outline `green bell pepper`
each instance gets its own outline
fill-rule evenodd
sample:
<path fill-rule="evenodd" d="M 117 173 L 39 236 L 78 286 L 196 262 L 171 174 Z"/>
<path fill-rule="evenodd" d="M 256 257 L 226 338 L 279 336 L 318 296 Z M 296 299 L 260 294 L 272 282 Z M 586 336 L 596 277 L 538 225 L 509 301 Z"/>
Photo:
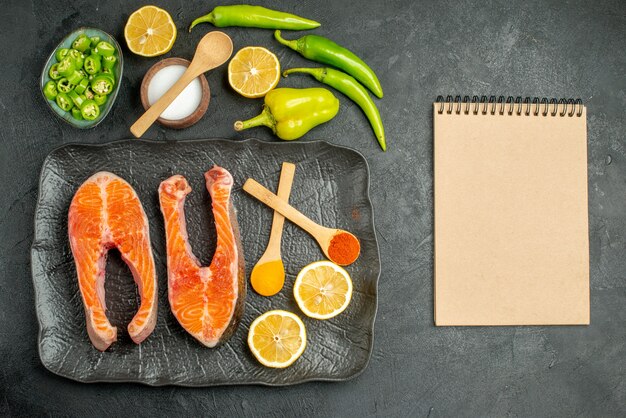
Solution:
<path fill-rule="evenodd" d="M 339 101 L 329 90 L 322 88 L 294 89 L 290 88 L 277 88 L 266 94 L 264 101 L 264 107 L 261 114 L 248 120 L 235 122 L 234 126 L 235 130 L 239 131 L 262 125 L 270 128 L 281 140 L 293 140 L 301 137 L 314 127 L 330 120 L 339 112 Z"/>

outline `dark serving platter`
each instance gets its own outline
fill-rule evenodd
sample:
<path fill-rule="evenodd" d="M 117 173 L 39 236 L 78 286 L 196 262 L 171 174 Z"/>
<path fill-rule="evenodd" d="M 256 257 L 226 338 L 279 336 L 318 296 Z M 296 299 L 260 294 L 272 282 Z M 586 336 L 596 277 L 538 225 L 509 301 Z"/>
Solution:
<path fill-rule="evenodd" d="M 83 382 L 139 382 L 151 385 L 203 386 L 241 384 L 289 385 L 314 380 L 338 381 L 353 378 L 365 369 L 371 355 L 380 263 L 369 196 L 369 172 L 365 158 L 356 151 L 322 142 L 274 143 L 253 140 L 239 141 L 216 139 L 162 142 L 131 139 L 99 145 L 66 145 L 52 152 L 46 159 L 42 167 L 31 257 L 39 330 L 39 353 L 43 365 L 55 374 Z M 203 264 L 209 265 L 215 248 L 215 233 L 208 194 L 204 186 L 203 173 L 215 164 L 228 168 L 235 180 L 233 197 L 239 223 L 246 264 L 246 278 L 266 247 L 273 211 L 242 191 L 241 185 L 250 176 L 272 190 L 276 189 L 282 161 L 290 161 L 297 165 L 290 203 L 314 220 L 326 226 L 344 228 L 354 233 L 362 243 L 361 257 L 348 268 L 354 286 L 352 301 L 343 313 L 327 321 L 308 319 L 299 309 L 293 298 L 293 282 L 300 268 L 324 257 L 316 242 L 304 232 L 289 222 L 285 224 L 282 249 L 287 276 L 285 288 L 271 299 L 259 296 L 249 286 L 244 315 L 238 329 L 228 342 L 215 349 L 205 348 L 183 330 L 171 313 L 168 302 L 163 222 L 158 203 L 157 188 L 161 181 L 174 174 L 184 174 L 193 189 L 186 202 L 188 232 L 193 251 Z M 125 328 L 138 307 L 138 295 L 130 272 L 116 251 L 109 252 L 105 282 L 107 314 L 113 325 L 118 327 L 119 340 L 101 354 L 88 340 L 82 303 L 67 235 L 67 211 L 73 195 L 82 182 L 94 173 L 108 170 L 127 180 L 137 191 L 148 217 L 159 286 L 159 308 L 157 325 L 151 336 L 141 345 L 133 344 Z M 307 347 L 302 357 L 286 369 L 269 369 L 259 364 L 249 351 L 246 340 L 249 326 L 256 317 L 270 309 L 284 309 L 295 313 L 303 319 L 307 330 Z"/>

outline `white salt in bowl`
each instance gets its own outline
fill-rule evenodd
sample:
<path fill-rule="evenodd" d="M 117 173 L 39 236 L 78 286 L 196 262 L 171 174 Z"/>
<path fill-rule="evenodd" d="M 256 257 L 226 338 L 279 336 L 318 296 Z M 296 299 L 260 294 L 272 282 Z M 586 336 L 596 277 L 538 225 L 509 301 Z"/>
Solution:
<path fill-rule="evenodd" d="M 175 129 L 182 129 L 197 123 L 206 112 L 210 99 L 210 90 L 206 77 L 202 74 L 191 82 L 181 93 L 166 109 L 156 121 L 163 126 Z M 141 86 L 140 93 L 142 105 L 146 110 L 162 96 L 182 75 L 191 62 L 182 58 L 168 58 L 158 62 L 149 69 L 144 76 Z"/>

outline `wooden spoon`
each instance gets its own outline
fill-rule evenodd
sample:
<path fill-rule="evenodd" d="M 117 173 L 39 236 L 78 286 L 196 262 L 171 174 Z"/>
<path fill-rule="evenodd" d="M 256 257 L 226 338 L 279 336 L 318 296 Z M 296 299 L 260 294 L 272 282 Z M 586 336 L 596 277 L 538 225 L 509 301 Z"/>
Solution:
<path fill-rule="evenodd" d="M 226 62 L 232 54 L 233 46 L 231 38 L 223 32 L 213 31 L 205 35 L 200 41 L 197 47 L 192 61 L 187 69 L 176 83 L 155 103 L 131 126 L 130 130 L 133 135 L 138 138 L 143 135 L 148 128 L 158 119 L 161 114 L 175 99 L 185 88 L 190 82 L 203 73 L 219 66 Z"/>
<path fill-rule="evenodd" d="M 281 242 L 284 220 L 284 216 L 274 210 L 273 220 L 268 243 L 266 250 L 252 270 L 250 280 L 252 286 L 257 293 L 264 296 L 270 296 L 274 295 L 280 291 L 284 285 L 285 275 L 284 265 L 281 256 Z M 278 197 L 287 202 L 288 202 L 295 172 L 295 165 L 288 162 L 283 162 L 277 191 Z"/>
<path fill-rule="evenodd" d="M 340 265 L 347 265 L 352 263 L 358 258 L 360 251 L 360 245 L 358 239 L 352 234 L 344 230 L 324 227 L 316 223 L 294 208 L 253 179 L 249 178 L 245 183 L 243 187 L 245 191 L 282 215 L 306 231 L 317 241 L 325 255 L 332 261 Z"/>

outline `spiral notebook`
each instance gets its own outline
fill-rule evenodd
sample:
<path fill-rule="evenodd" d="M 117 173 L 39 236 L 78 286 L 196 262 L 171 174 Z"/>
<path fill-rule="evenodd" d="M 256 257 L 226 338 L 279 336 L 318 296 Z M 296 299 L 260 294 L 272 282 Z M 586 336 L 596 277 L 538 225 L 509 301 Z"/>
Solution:
<path fill-rule="evenodd" d="M 580 100 L 478 97 L 438 97 L 434 105 L 434 173 L 435 325 L 440 326 L 463 325 L 582 325 L 590 322 L 587 172 L 586 109 Z"/>

